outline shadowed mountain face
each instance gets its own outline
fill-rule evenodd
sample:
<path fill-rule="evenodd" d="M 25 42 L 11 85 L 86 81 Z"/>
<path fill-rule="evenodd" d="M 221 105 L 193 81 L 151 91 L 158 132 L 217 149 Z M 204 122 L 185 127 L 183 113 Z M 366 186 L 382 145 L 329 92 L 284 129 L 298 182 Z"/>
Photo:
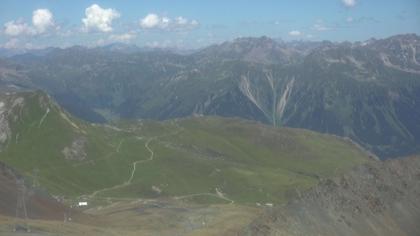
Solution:
<path fill-rule="evenodd" d="M 296 42 L 290 43 L 278 42 L 268 38 L 243 38 L 206 48 L 197 52 L 184 55 L 163 51 L 134 50 L 128 54 L 129 47 L 87 49 L 80 47 L 61 49 L 49 49 L 46 53 L 24 54 L 0 61 L 1 84 L 40 88 L 55 96 L 56 100 L 71 112 L 87 120 L 101 122 L 107 119 L 120 118 L 141 118 L 164 119 L 189 116 L 193 114 L 214 115 L 251 119 L 274 125 L 304 128 L 349 137 L 383 158 L 398 156 L 418 152 L 420 147 L 420 38 L 415 35 L 400 35 L 389 38 L 358 43 L 336 43 L 326 42 L 314 43 Z"/>
<path fill-rule="evenodd" d="M 0 215 L 16 216 L 23 218 L 24 216 L 24 210 L 23 205 L 17 205 L 17 199 L 19 198 L 25 199 L 26 205 L 26 209 L 28 218 L 39 219 L 47 219 L 62 220 L 63 214 L 66 210 L 65 206 L 61 204 L 51 197 L 45 192 L 30 187 L 30 184 L 22 185 L 18 185 L 17 179 L 23 179 L 23 176 L 16 173 L 17 172 L 0 161 L 0 194 L 1 198 L 0 205 Z M 25 187 L 25 191 L 22 190 L 24 185 Z"/>
<path fill-rule="evenodd" d="M 420 158 L 416 157 L 372 163 L 360 166 L 340 177 L 323 181 L 316 187 L 285 206 L 269 212 L 263 217 L 259 218 L 244 231 L 241 235 L 321 235 L 354 235 L 407 236 L 420 234 L 420 201 Z"/>

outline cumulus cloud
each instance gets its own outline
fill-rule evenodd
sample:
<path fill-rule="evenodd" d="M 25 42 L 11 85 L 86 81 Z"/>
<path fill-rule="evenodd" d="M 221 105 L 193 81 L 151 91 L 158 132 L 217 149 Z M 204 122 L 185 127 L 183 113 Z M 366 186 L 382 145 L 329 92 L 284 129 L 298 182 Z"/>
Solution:
<path fill-rule="evenodd" d="M 342 3 L 347 7 L 354 7 L 356 4 L 356 0 L 342 0 Z"/>
<path fill-rule="evenodd" d="M 54 26 L 53 15 L 48 9 L 38 9 L 34 11 L 33 10 L 32 23 L 34 27 L 38 33 L 43 33 L 48 29 L 53 26 Z"/>
<path fill-rule="evenodd" d="M 149 14 L 144 17 L 144 18 L 140 20 L 140 26 L 143 28 L 149 29 L 154 28 L 159 28 L 163 29 L 168 27 L 172 20 L 166 17 L 161 17 L 156 14 L 152 13 Z"/>
<path fill-rule="evenodd" d="M 52 12 L 47 9 L 38 9 L 33 11 L 32 18 L 32 25 L 30 25 L 25 22 L 21 20 L 14 20 L 4 23 L 4 33 L 9 36 L 31 35 L 42 34 L 48 31 L 52 27 L 54 26 L 54 18 Z"/>
<path fill-rule="evenodd" d="M 84 30 L 89 31 L 95 30 L 103 32 L 110 32 L 113 30 L 112 25 L 112 21 L 120 17 L 120 13 L 114 9 L 109 8 L 105 9 L 96 4 L 94 4 L 89 7 L 85 9 L 85 18 L 81 19 L 84 25 Z"/>
<path fill-rule="evenodd" d="M 4 25 L 4 32 L 6 35 L 13 36 L 17 36 L 27 34 L 35 34 L 35 30 L 30 26 L 26 23 L 18 20 L 19 21 L 13 21 L 15 20 L 7 22 Z"/>
<path fill-rule="evenodd" d="M 290 31 L 289 34 L 291 36 L 293 36 L 297 37 L 298 36 L 302 36 L 303 34 L 303 33 L 297 30 L 292 30 L 294 31 Z"/>
<path fill-rule="evenodd" d="M 198 26 L 199 25 L 198 21 L 194 20 L 189 20 L 181 16 L 177 17 L 173 19 L 164 16 L 160 16 L 154 13 L 150 13 L 143 18 L 139 21 L 140 26 L 144 29 L 166 29 L 170 30 L 185 29 L 192 29 Z"/>

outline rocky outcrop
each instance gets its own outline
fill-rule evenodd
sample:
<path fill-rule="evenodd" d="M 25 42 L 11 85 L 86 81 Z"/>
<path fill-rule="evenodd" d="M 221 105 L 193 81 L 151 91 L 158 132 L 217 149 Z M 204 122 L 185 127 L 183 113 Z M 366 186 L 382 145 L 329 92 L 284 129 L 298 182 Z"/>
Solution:
<path fill-rule="evenodd" d="M 12 133 L 11 126 L 11 122 L 16 122 L 20 113 L 24 103 L 24 99 L 19 96 L 15 96 L 15 93 L 11 92 L 0 93 L 0 151 L 2 151 L 5 147 L 11 140 Z"/>
<path fill-rule="evenodd" d="M 244 230 L 243 235 L 321 235 L 325 236 L 346 235 L 373 235 L 383 236 L 390 235 L 414 236 L 420 234 L 420 157 L 409 157 L 411 158 L 399 159 L 385 162 L 375 161 L 358 167 L 343 176 L 332 179 L 324 180 L 316 187 L 304 194 L 298 199 L 285 206 L 271 210 L 254 222 Z"/>
<path fill-rule="evenodd" d="M 84 137 L 79 137 L 74 140 L 70 146 L 66 147 L 62 150 L 63 156 L 64 154 L 65 159 L 70 160 L 80 160 L 78 161 L 84 160 L 87 156 L 87 154 L 85 150 L 86 149 L 87 139 Z"/>
<path fill-rule="evenodd" d="M 7 141 L 10 136 L 11 132 L 9 126 L 9 124 L 7 118 L 7 113 L 5 109 L 5 104 L 4 102 L 0 102 L 0 151 L 6 145 Z"/>

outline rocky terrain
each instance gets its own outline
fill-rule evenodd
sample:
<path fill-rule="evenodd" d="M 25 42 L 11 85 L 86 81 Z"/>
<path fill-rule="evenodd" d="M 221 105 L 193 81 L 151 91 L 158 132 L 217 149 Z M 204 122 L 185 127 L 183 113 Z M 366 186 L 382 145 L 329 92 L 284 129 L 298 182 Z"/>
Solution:
<path fill-rule="evenodd" d="M 409 236 L 420 235 L 420 156 L 382 162 L 376 161 L 356 167 L 351 171 L 339 177 L 324 180 L 317 186 L 286 205 L 269 211 L 262 217 L 253 222 L 241 235 L 322 235 L 326 236 L 341 235 L 346 235 Z"/>
<path fill-rule="evenodd" d="M 23 208 L 17 212 L 17 199 L 20 197 L 25 197 L 27 214 L 28 219 L 62 220 L 67 207 L 60 203 L 45 192 L 40 189 L 36 189 L 31 181 L 26 182 L 26 184 L 20 186 L 17 181 L 23 181 L 25 177 L 16 172 L 17 171 L 0 162 L 0 194 L 1 198 L 0 205 L 0 215 L 14 217 L 18 214 L 18 216 L 24 218 L 23 212 Z M 25 192 L 22 191 L 22 186 L 25 186 Z"/>

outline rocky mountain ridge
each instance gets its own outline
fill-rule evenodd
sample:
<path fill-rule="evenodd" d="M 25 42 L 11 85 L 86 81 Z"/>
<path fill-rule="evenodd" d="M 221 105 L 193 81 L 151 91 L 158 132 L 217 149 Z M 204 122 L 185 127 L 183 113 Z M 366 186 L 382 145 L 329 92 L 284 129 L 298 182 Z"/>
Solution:
<path fill-rule="evenodd" d="M 63 106 L 74 114 L 87 120 L 98 122 L 121 118 L 143 118 L 163 120 L 194 115 L 216 115 L 228 117 L 240 117 L 278 126 L 298 127 L 348 137 L 381 157 L 386 158 L 416 153 L 420 150 L 420 76 L 419 72 L 420 42 L 418 35 L 398 35 L 389 38 L 356 43 L 310 42 L 280 42 L 266 37 L 256 38 L 243 38 L 213 46 L 188 54 L 178 54 L 168 51 L 145 51 L 129 53 L 103 48 L 88 49 L 81 47 L 51 50 L 44 55 L 27 54 L 4 59 L 0 67 L 0 82 L 5 86 L 16 86 L 46 90 Z"/>
<path fill-rule="evenodd" d="M 377 161 L 358 166 L 351 171 L 339 177 L 323 180 L 320 184 L 283 207 L 267 211 L 266 215 L 258 219 L 243 231 L 243 235 L 332 235 L 351 235 L 412 236 L 420 234 L 420 227 L 418 223 L 420 219 L 420 157 L 410 157 L 383 162 Z"/>

